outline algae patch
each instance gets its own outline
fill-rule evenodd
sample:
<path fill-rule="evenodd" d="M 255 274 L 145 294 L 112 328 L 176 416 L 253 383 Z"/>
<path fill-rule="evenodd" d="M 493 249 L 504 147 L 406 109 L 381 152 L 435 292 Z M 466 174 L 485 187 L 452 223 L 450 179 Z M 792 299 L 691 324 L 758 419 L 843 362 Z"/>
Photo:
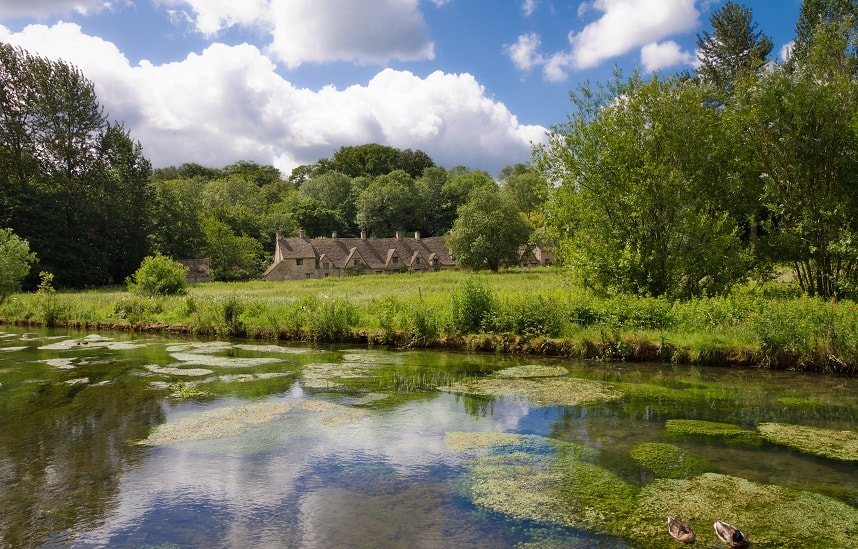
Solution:
<path fill-rule="evenodd" d="M 153 364 L 144 365 L 144 368 L 153 373 L 174 376 L 183 376 L 194 377 L 208 375 L 213 373 L 211 370 L 199 368 L 187 368 L 167 367 L 163 367 Z"/>
<path fill-rule="evenodd" d="M 541 378 L 535 379 L 515 377 L 507 378 L 490 377 L 457 382 L 443 389 L 456 393 L 475 394 L 485 396 L 514 398 L 530 405 L 539 406 L 567 405 L 572 406 L 590 402 L 608 401 L 620 399 L 623 395 L 610 385 L 596 381 L 564 377 Z"/>
<path fill-rule="evenodd" d="M 671 542 L 664 526 L 664 516 L 677 516 L 690 523 L 698 534 L 698 541 L 705 545 L 717 542 L 712 526 L 713 520 L 718 518 L 739 526 L 754 546 L 773 548 L 813 547 L 817 549 L 855 547 L 855 540 L 858 535 L 858 509 L 819 494 L 752 482 L 741 478 L 712 473 L 706 473 L 689 480 L 659 479 L 642 489 L 633 513 L 628 518 L 623 534 L 646 547 L 665 547 Z"/>
<path fill-rule="evenodd" d="M 272 402 L 257 402 L 218 408 L 194 414 L 157 426 L 141 444 L 154 446 L 175 444 L 185 442 L 225 438 L 241 434 L 262 425 L 285 418 L 290 414 L 311 412 L 317 425 L 331 427 L 353 422 L 366 416 L 368 412 L 325 402 L 310 399 L 306 400 Z"/>
<path fill-rule="evenodd" d="M 518 435 L 506 433 L 465 433 L 453 432 L 447 434 L 446 441 L 449 448 L 458 451 L 478 451 L 482 454 L 467 461 L 468 472 L 463 478 L 463 493 L 476 505 L 516 519 L 584 529 L 596 532 L 609 533 L 617 529 L 615 523 L 630 511 L 626 508 L 634 501 L 636 489 L 606 469 L 591 462 L 598 455 L 597 451 L 583 446 L 532 435 Z"/>
<path fill-rule="evenodd" d="M 858 433 L 851 431 L 839 431 L 815 427 L 774 423 L 761 423 L 758 428 L 763 437 L 772 443 L 789 447 L 804 453 L 841 461 L 858 461 Z"/>
<path fill-rule="evenodd" d="M 665 428 L 666 434 L 676 436 L 714 437 L 723 439 L 734 442 L 754 444 L 759 444 L 761 440 L 758 432 L 732 424 L 698 420 L 688 420 L 674 419 L 666 421 Z"/>
<path fill-rule="evenodd" d="M 692 478 L 705 472 L 710 472 L 714 470 L 714 466 L 704 459 L 679 447 L 670 444 L 656 443 L 642 443 L 632 448 L 630 454 L 633 459 L 643 467 L 652 471 L 659 478 L 684 479 Z"/>
<path fill-rule="evenodd" d="M 495 375 L 502 378 L 530 378 L 553 377 L 559 377 L 568 375 L 568 369 L 561 367 L 555 367 L 539 365 L 524 365 L 520 366 L 511 367 L 500 370 Z"/>

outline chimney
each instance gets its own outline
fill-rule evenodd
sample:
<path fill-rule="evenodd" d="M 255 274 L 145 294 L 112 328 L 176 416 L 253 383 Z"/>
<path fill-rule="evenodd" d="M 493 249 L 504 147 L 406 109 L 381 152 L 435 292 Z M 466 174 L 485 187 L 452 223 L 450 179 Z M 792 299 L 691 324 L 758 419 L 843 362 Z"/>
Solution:
<path fill-rule="evenodd" d="M 338 237 L 337 231 L 333 231 L 332 234 L 332 239 L 336 240 Z"/>
<path fill-rule="evenodd" d="M 275 243 L 281 240 L 282 240 L 282 232 L 281 230 L 277 230 L 275 234 Z"/>
<path fill-rule="evenodd" d="M 396 240 L 401 240 L 401 231 L 396 231 L 395 236 Z"/>
<path fill-rule="evenodd" d="M 420 233 L 419 231 L 415 231 L 414 235 L 414 239 L 418 241 L 420 240 Z"/>
<path fill-rule="evenodd" d="M 360 234 L 361 241 L 362 240 L 366 240 L 366 231 L 362 230 Z"/>
<path fill-rule="evenodd" d="M 304 230 L 303 229 L 299 229 L 299 238 L 306 238 L 306 234 Z"/>

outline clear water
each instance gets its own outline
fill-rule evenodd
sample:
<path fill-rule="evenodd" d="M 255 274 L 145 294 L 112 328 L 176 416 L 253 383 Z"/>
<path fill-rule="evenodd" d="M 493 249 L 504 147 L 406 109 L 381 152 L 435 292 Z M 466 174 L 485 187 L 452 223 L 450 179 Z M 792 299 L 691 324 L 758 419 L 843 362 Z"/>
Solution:
<path fill-rule="evenodd" d="M 600 451 L 599 464 L 638 486 L 652 481 L 653 474 L 629 458 L 629 449 L 642 442 L 663 440 L 664 422 L 673 418 L 702 419 L 747 426 L 773 421 L 855 431 L 858 426 L 858 381 L 854 379 L 784 372 L 630 364 L 607 364 L 425 351 L 388 351 L 360 348 L 314 348 L 244 342 L 197 342 L 135 335 L 29 331 L 4 327 L 0 336 L 0 547 L 510 547 L 532 543 L 555 547 L 635 548 L 633 541 L 530 520 L 524 521 L 475 505 L 461 487 L 467 459 L 444 441 L 449 432 L 487 431 L 532 434 L 580 444 Z M 830 461 L 774 446 L 726 446 L 710 440 L 683 440 L 676 443 L 713 463 L 721 472 L 755 481 L 821 492 L 858 508 L 858 466 Z M 521 399 L 468 396 L 438 389 L 460 379 L 475 379 L 503 368 L 526 364 L 563 365 L 572 377 L 653 387 L 654 391 L 608 403 L 537 407 Z M 289 404 L 291 411 L 272 420 L 244 423 L 240 432 L 156 445 L 139 444 L 159 427 L 223 410 L 277 402 Z M 699 396 L 679 402 L 660 396 L 659 388 L 697 388 Z M 205 391 L 210 398 L 176 398 L 169 395 L 177 389 Z"/>

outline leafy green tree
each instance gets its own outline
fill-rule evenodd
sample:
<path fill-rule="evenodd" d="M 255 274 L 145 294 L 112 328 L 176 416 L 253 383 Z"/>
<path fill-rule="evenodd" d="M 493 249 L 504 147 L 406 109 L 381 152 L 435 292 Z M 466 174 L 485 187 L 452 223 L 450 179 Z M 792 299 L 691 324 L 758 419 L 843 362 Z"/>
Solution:
<path fill-rule="evenodd" d="M 791 69 L 802 68 L 814 70 L 817 74 L 821 74 L 835 67 L 837 72 L 844 72 L 855 75 L 858 69 L 858 4 L 854 0 L 803 0 L 796 26 L 796 38 L 793 45 L 788 65 Z"/>
<path fill-rule="evenodd" d="M 357 209 L 356 219 L 359 227 L 376 236 L 391 236 L 397 231 L 411 230 L 418 225 L 422 216 L 422 210 L 417 203 L 417 193 L 414 179 L 408 174 L 400 169 L 388 174 L 376 177 L 360 195 L 356 203 Z"/>
<path fill-rule="evenodd" d="M 189 179 L 156 180 L 152 185 L 154 198 L 150 237 L 151 245 L 155 251 L 167 256 L 183 259 L 198 259 L 205 256 L 205 240 L 202 229 L 201 216 L 203 209 L 202 192 L 205 182 L 199 178 Z"/>
<path fill-rule="evenodd" d="M 527 243 L 530 233 L 530 226 L 517 207 L 509 197 L 501 193 L 497 186 L 483 185 L 473 190 L 467 202 L 458 209 L 458 216 L 447 240 L 447 244 L 460 266 L 476 270 L 486 268 L 497 272 L 502 265 L 518 265 L 520 249 Z"/>
<path fill-rule="evenodd" d="M 246 235 L 238 235 L 232 231 L 229 225 L 213 216 L 203 218 L 202 224 L 213 279 L 222 281 L 239 280 L 246 280 L 256 276 L 262 271 L 263 245 L 256 239 Z"/>
<path fill-rule="evenodd" d="M 18 237 L 10 228 L 0 228 L 0 304 L 10 295 L 20 291 L 22 281 L 30 271 L 32 265 L 36 260 L 36 255 L 30 251 L 28 242 Z"/>
<path fill-rule="evenodd" d="M 355 222 L 356 211 L 355 196 L 352 191 L 352 179 L 341 173 L 331 171 L 311 178 L 303 183 L 299 190 L 300 195 L 318 202 L 327 211 L 335 212 L 335 216 L 330 221 L 336 220 L 336 228 L 329 222 L 331 231 L 336 230 L 344 236 L 354 236 L 357 229 Z"/>
<path fill-rule="evenodd" d="M 187 289 L 186 277 L 187 273 L 187 267 L 161 254 L 144 257 L 139 267 L 131 276 L 126 279 L 126 283 L 129 292 L 150 297 L 166 295 L 176 295 L 186 293 Z"/>
<path fill-rule="evenodd" d="M 0 43 L 0 219 L 28 241 L 41 260 L 42 266 L 54 273 L 59 284 L 76 287 L 112 283 L 123 280 L 146 253 L 145 222 L 147 215 L 149 165 L 140 148 L 121 125 L 109 122 L 97 100 L 93 84 L 75 66 L 35 56 Z"/>
<path fill-rule="evenodd" d="M 254 184 L 259 187 L 276 183 L 281 181 L 281 174 L 279 170 L 273 166 L 269 165 L 261 165 L 255 162 L 244 160 L 228 165 L 222 169 L 223 176 L 227 178 L 242 178 Z"/>
<path fill-rule="evenodd" d="M 396 169 L 400 153 L 396 148 L 373 143 L 363 145 L 342 147 L 334 153 L 329 170 L 337 171 L 351 177 L 367 176 L 374 177 L 388 174 Z"/>
<path fill-rule="evenodd" d="M 734 138 L 748 149 L 763 184 L 762 201 L 770 213 L 766 228 L 778 258 L 792 265 L 799 284 L 807 294 L 823 296 L 858 295 L 858 195 L 855 191 L 855 175 L 858 171 L 858 98 L 853 77 L 845 74 L 832 74 L 823 79 L 811 73 L 778 68 L 765 75 L 742 92 L 742 99 L 734 103 L 728 115 Z"/>
<path fill-rule="evenodd" d="M 688 297 L 707 292 L 724 292 L 746 275 L 750 259 L 738 236 L 737 222 L 729 214 L 730 197 L 736 194 L 729 181 L 719 178 L 721 138 L 718 110 L 706 107 L 704 91 L 692 82 L 657 77 L 645 82 L 635 75 L 624 83 L 619 77 L 599 94 L 586 87 L 575 97 L 579 109 L 565 124 L 553 127 L 548 146 L 536 150 L 540 166 L 547 179 L 561 182 L 552 201 L 549 221 L 560 241 L 560 256 L 588 285 L 605 292 L 621 292 L 655 296 Z"/>
<path fill-rule="evenodd" d="M 404 171 L 414 178 L 418 178 L 423 174 L 426 169 L 434 167 L 435 163 L 425 152 L 418 150 L 405 149 L 398 152 L 395 167 Z"/>
<path fill-rule="evenodd" d="M 445 206 L 443 194 L 443 187 L 447 180 L 447 171 L 441 167 L 425 168 L 422 174 L 415 182 L 418 203 L 422 205 L 423 215 L 415 229 L 427 236 L 436 236 L 445 234 L 450 230 L 455 219 L 455 215 L 450 215 Z"/>
<path fill-rule="evenodd" d="M 517 164 L 512 166 L 508 166 L 503 169 L 499 178 L 502 189 L 526 215 L 532 227 L 536 228 L 542 225 L 542 218 L 541 213 L 548 198 L 549 188 L 547 181 L 541 176 L 535 168 L 524 164 Z"/>
<path fill-rule="evenodd" d="M 753 20 L 751 8 L 729 0 L 720 8 L 712 13 L 710 20 L 713 29 L 712 33 L 706 31 L 697 35 L 698 57 L 700 64 L 697 70 L 697 75 L 729 97 L 737 79 L 757 74 L 767 62 L 773 46 L 771 39 L 756 29 L 757 25 Z"/>

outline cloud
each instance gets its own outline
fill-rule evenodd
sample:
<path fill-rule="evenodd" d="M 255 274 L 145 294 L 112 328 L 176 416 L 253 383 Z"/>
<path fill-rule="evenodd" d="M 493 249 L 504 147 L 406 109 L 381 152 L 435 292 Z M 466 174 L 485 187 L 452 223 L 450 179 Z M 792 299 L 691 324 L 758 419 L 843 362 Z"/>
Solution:
<path fill-rule="evenodd" d="M 548 81 L 561 81 L 567 79 L 569 70 L 582 70 L 595 67 L 608 60 L 625 54 L 639 47 L 647 47 L 641 53 L 653 66 L 660 68 L 672 63 L 692 62 L 686 53 L 679 52 L 675 43 L 671 41 L 658 45 L 659 41 L 671 35 L 690 32 L 698 27 L 700 14 L 695 6 L 695 0 L 595 0 L 578 4 L 578 16 L 583 18 L 593 13 L 600 14 L 579 32 L 570 32 L 568 36 L 569 49 L 548 54 L 538 53 L 531 35 L 523 35 L 516 46 L 510 47 L 508 52 L 518 68 L 526 70 L 537 64 L 543 64 L 544 76 Z"/>
<path fill-rule="evenodd" d="M 647 72 L 654 72 L 664 68 L 682 65 L 693 65 L 696 61 L 696 54 L 681 50 L 680 45 L 673 41 L 669 41 L 661 43 L 653 43 L 645 45 L 641 50 L 641 61 L 644 67 Z"/>
<path fill-rule="evenodd" d="M 781 47 L 779 51 L 779 59 L 783 62 L 788 61 L 792 55 L 793 49 L 795 44 L 794 40 L 788 42 Z"/>
<path fill-rule="evenodd" d="M 156 65 L 144 60 L 134 67 L 112 43 L 84 34 L 76 24 L 60 23 L 52 26 L 30 25 L 17 34 L 0 25 L 0 40 L 18 45 L 35 54 L 64 59 L 78 66 L 95 84 L 98 97 L 111 119 L 124 121 L 134 138 L 142 142 L 145 155 L 158 167 L 191 162 L 218 167 L 243 159 L 275 165 L 287 174 L 296 166 L 330 156 L 341 146 L 375 142 L 400 148 L 422 149 L 440 165 L 450 167 L 461 164 L 495 174 L 506 165 L 530 160 L 530 143 L 544 141 L 545 127 L 521 125 L 504 105 L 487 96 L 485 90 L 471 74 L 448 74 L 438 71 L 422 77 L 406 71 L 384 69 L 367 82 L 340 90 L 330 86 L 315 90 L 299 88 L 279 75 L 272 60 L 256 47 L 248 44 L 233 46 L 216 43 L 177 62 Z"/>
<path fill-rule="evenodd" d="M 67 15 L 72 13 L 89 14 L 97 13 L 105 9 L 110 9 L 112 3 L 106 0 L 0 0 L 0 12 L 6 18 L 25 17 L 42 18 L 57 15 Z"/>
<path fill-rule="evenodd" d="M 209 37 L 231 27 L 262 29 L 271 34 L 267 52 L 274 58 L 282 61 L 290 68 L 295 68 L 304 63 L 321 63 L 344 61 L 362 64 L 383 64 L 391 60 L 408 61 L 434 59 L 434 46 L 417 0 L 363 0 L 359 2 L 344 2 L 340 0 L 244 0 L 237 2 L 230 0 L 157 0 L 161 5 L 172 6 L 187 14 L 199 32 Z M 433 0 L 436 6 L 441 7 L 446 0 Z M 188 8 L 192 13 L 185 12 L 180 8 Z"/>
<path fill-rule="evenodd" d="M 524 0 L 522 4 L 522 11 L 525 16 L 529 17 L 534 13 L 537 8 L 539 4 L 539 0 Z"/>
<path fill-rule="evenodd" d="M 537 52 L 542 41 L 537 33 L 529 33 L 524 35 L 519 36 L 516 44 L 505 46 L 505 50 L 508 55 L 518 70 L 527 71 L 536 66 L 544 64 L 543 56 Z"/>

